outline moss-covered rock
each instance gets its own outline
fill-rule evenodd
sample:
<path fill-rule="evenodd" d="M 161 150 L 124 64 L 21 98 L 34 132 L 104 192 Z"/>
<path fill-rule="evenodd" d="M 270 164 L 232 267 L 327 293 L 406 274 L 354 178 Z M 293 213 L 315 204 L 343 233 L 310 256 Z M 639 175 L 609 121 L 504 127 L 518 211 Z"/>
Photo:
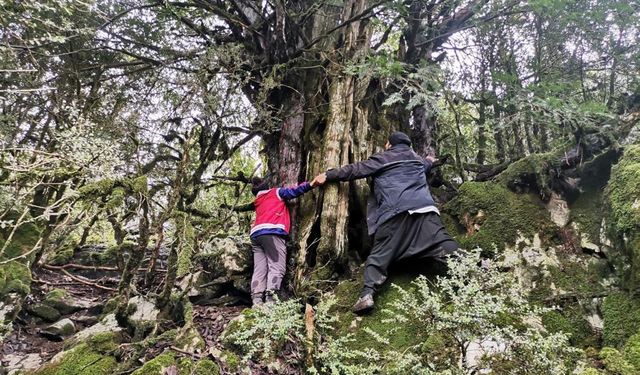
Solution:
<path fill-rule="evenodd" d="M 158 323 L 157 319 L 160 312 L 157 308 L 154 302 L 141 296 L 135 296 L 128 301 L 127 309 L 124 313 L 127 326 L 131 328 L 134 338 L 139 339 L 143 338 L 156 327 Z"/>
<path fill-rule="evenodd" d="M 624 153 L 617 165 L 613 166 L 609 183 L 606 190 L 607 202 L 610 209 L 610 224 L 619 245 L 625 249 L 631 261 L 631 267 L 627 277 L 628 288 L 634 289 L 638 287 L 640 279 L 640 165 L 640 145 L 629 145 L 624 149 Z"/>
<path fill-rule="evenodd" d="M 118 362 L 115 357 L 104 352 L 90 343 L 83 343 L 67 351 L 60 353 L 54 357 L 50 363 L 34 373 L 34 375 L 106 375 L 113 374 Z"/>
<path fill-rule="evenodd" d="M 603 337 L 604 345 L 619 348 L 633 335 L 637 333 L 640 329 L 640 301 L 627 293 L 619 292 L 611 294 L 604 299 L 602 308 L 604 323 Z"/>
<path fill-rule="evenodd" d="M 574 346 L 582 348 L 595 347 L 598 345 L 596 333 L 592 329 L 589 323 L 584 316 L 584 312 L 579 306 L 573 305 L 561 310 L 553 310 L 545 313 L 542 318 L 542 323 L 547 330 L 552 333 L 563 332 L 569 336 L 570 343 Z"/>
<path fill-rule="evenodd" d="M 169 367 L 177 365 L 176 359 L 174 353 L 170 352 L 166 352 L 159 355 L 151 360 L 146 362 L 143 366 L 132 373 L 132 375 L 163 375 Z"/>
<path fill-rule="evenodd" d="M 163 375 L 168 373 L 168 369 L 173 368 L 178 375 L 220 375 L 220 369 L 217 364 L 207 359 L 196 361 L 194 361 L 188 358 L 178 358 L 175 353 L 167 351 L 148 361 L 140 368 L 134 371 L 131 375 Z"/>
<path fill-rule="evenodd" d="M 221 352 L 220 359 L 226 368 L 230 373 L 239 373 L 242 365 L 242 361 L 240 356 L 229 350 L 225 350 Z"/>
<path fill-rule="evenodd" d="M 220 375 L 220 369 L 218 365 L 212 361 L 207 359 L 204 359 L 197 362 L 193 370 L 192 374 L 197 375 Z"/>
<path fill-rule="evenodd" d="M 570 219 L 581 238 L 581 243 L 590 243 L 600 247 L 607 244 L 603 241 L 603 227 L 605 216 L 602 208 L 605 203 L 604 190 L 610 178 L 612 164 L 617 160 L 617 153 L 613 151 L 609 151 L 600 155 L 583 165 L 577 170 L 580 177 L 580 193 L 574 196 L 570 201 Z"/>
<path fill-rule="evenodd" d="M 55 250 L 55 251 L 48 259 L 48 263 L 54 265 L 63 265 L 69 263 L 72 259 L 74 255 L 74 249 L 76 245 L 75 243 L 71 243 L 65 245 L 65 246 Z"/>
<path fill-rule="evenodd" d="M 31 276 L 31 272 L 27 264 L 19 261 L 12 261 L 1 266 L 0 269 L 0 301 L 7 293 L 16 293 L 25 296 L 30 292 L 30 287 L 32 279 Z"/>
<path fill-rule="evenodd" d="M 537 196 L 530 194 L 516 194 L 505 187 L 494 182 L 469 182 L 462 184 L 456 197 L 445 205 L 446 212 L 456 219 L 466 229 L 466 233 L 458 233 L 457 239 L 462 247 L 469 248 L 479 247 L 488 253 L 495 249 L 499 251 L 504 250 L 506 244 L 513 244 L 519 236 L 525 236 L 532 237 L 537 232 L 546 243 L 555 237 L 557 229 L 550 219 L 548 212 Z"/>
<path fill-rule="evenodd" d="M 352 334 L 354 339 L 349 345 L 350 349 L 359 350 L 365 350 L 369 348 L 374 348 L 380 352 L 391 350 L 397 350 L 401 352 L 409 346 L 421 344 L 424 335 L 420 335 L 421 329 L 420 323 L 414 326 L 410 324 L 399 328 L 390 338 L 388 344 L 381 343 L 372 333 L 378 333 L 387 332 L 398 327 L 393 323 L 385 321 L 387 316 L 384 310 L 386 305 L 401 297 L 400 291 L 391 284 L 395 284 L 409 291 L 415 287 L 410 283 L 415 280 L 416 274 L 391 274 L 387 281 L 376 295 L 375 300 L 376 308 L 370 315 L 359 317 L 351 312 L 351 307 L 358 297 L 362 286 L 362 281 L 345 281 L 338 284 L 334 291 L 337 301 L 334 312 L 337 316 L 338 322 L 336 330 L 336 338 Z M 427 340 L 426 349 L 431 341 Z"/>
<path fill-rule="evenodd" d="M 43 304 L 47 305 L 55 309 L 64 315 L 71 314 L 78 311 L 82 310 L 84 307 L 72 296 L 64 289 L 55 289 L 48 292 L 43 301 Z"/>
<path fill-rule="evenodd" d="M 50 335 L 67 336 L 71 335 L 75 333 L 75 324 L 70 319 L 66 318 L 57 322 L 46 328 L 43 332 L 44 332 Z"/>
<path fill-rule="evenodd" d="M 22 223 L 14 232 L 10 242 L 0 256 L 0 260 L 9 259 L 17 257 L 26 254 L 33 249 L 39 238 L 40 234 L 40 230 L 34 223 Z M 0 248 L 4 247 L 5 242 L 13 228 L 11 226 L 4 228 L 0 228 Z M 4 215 L 3 220 L 9 220 L 15 223 L 19 219 L 20 215 L 19 213 L 13 211 Z M 36 253 L 32 253 L 21 259 L 23 262 L 30 263 L 34 258 Z"/>
<path fill-rule="evenodd" d="M 513 190 L 517 191 L 521 189 L 525 189 L 531 191 L 547 196 L 550 194 L 551 177 L 549 170 L 555 168 L 559 164 L 560 156 L 558 152 L 542 153 L 532 154 L 517 161 L 509 165 L 505 171 L 496 176 L 496 180 L 503 185 L 508 187 Z"/>
<path fill-rule="evenodd" d="M 10 261 L 0 266 L 0 303 L 10 303 L 16 305 L 12 314 L 8 314 L 4 319 L 11 320 L 19 312 L 22 298 L 29 294 L 32 280 L 30 266 L 35 256 L 35 252 L 31 251 L 37 243 L 40 235 L 40 229 L 32 223 L 24 223 L 17 227 L 9 243 L 5 243 L 12 231 L 12 227 L 0 228 L 0 248 L 6 247 L 0 257 L 0 261 Z M 6 214 L 2 219 L 17 222 L 20 216 L 19 212 L 11 211 Z M 0 320 L 0 324 L 5 323 Z"/>
<path fill-rule="evenodd" d="M 25 307 L 25 309 L 28 313 L 32 315 L 40 318 L 48 322 L 56 322 L 61 316 L 60 312 L 54 308 L 50 306 L 43 303 L 38 303 L 34 304 L 30 304 Z"/>
<path fill-rule="evenodd" d="M 566 254 L 562 254 L 558 257 L 561 261 L 560 266 L 551 266 L 547 268 L 549 275 L 548 281 L 552 283 L 559 292 L 566 293 L 572 293 L 583 298 L 589 298 L 593 295 L 603 292 L 605 288 L 602 284 L 611 272 L 605 260 L 579 256 L 569 256 Z"/>

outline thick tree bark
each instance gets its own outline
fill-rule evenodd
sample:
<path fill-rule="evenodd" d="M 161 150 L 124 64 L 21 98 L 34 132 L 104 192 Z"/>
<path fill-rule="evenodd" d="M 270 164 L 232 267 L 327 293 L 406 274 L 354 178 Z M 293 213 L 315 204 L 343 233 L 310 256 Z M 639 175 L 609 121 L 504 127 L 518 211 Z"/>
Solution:
<path fill-rule="evenodd" d="M 363 160 L 381 149 L 391 129 L 411 130 L 416 150 L 422 155 L 435 154 L 437 146 L 437 119 L 422 106 L 406 110 L 406 104 L 383 108 L 383 87 L 392 93 L 398 86 L 390 85 L 389 78 L 374 78 L 369 71 L 351 75 L 345 73 L 346 67 L 366 63 L 371 55 L 371 37 L 374 29 L 368 20 L 391 3 L 385 1 L 346 0 L 337 4 L 308 0 L 291 3 L 269 2 L 259 9 L 242 1 L 229 3 L 212 1 L 203 6 L 201 2 L 189 2 L 189 6 L 211 11 L 227 23 L 226 35 L 210 31 L 206 33 L 215 43 L 224 44 L 232 41 L 242 44 L 247 55 L 246 74 L 250 79 L 243 89 L 251 101 L 267 115 L 258 119 L 254 130 L 262 132 L 272 184 L 289 184 L 309 179 L 327 169 Z M 343 270 L 349 259 L 357 259 L 348 249 L 361 251 L 366 245 L 365 199 L 369 190 L 366 180 L 330 185 L 307 194 L 291 205 L 293 222 L 292 238 L 295 244 L 295 286 L 300 288 L 303 280 L 324 280 Z M 412 67 L 421 63 L 436 64 L 441 61 L 433 56 L 450 35 L 461 29 L 485 1 L 473 1 L 465 7 L 439 0 L 433 2 L 411 1 L 406 4 L 409 13 L 398 13 L 409 25 L 403 32 L 403 45 L 398 48 L 398 58 Z M 192 29 L 199 29 L 192 20 L 183 17 L 182 21 Z M 413 72 L 415 68 L 409 68 L 405 74 Z M 267 123 L 277 126 L 259 127 Z"/>

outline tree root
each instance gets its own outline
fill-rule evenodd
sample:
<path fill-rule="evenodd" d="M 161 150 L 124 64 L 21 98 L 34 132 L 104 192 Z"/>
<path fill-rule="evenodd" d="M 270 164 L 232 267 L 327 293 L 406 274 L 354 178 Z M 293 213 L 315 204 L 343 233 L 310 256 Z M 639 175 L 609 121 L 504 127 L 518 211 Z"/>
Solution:
<path fill-rule="evenodd" d="M 87 285 L 92 286 L 96 288 L 108 291 L 112 291 L 116 292 L 118 290 L 116 289 L 100 285 L 90 280 L 86 279 L 82 277 L 73 275 L 66 270 L 63 266 L 59 266 L 43 265 L 43 268 L 50 270 L 60 271 L 73 280 L 81 283 Z"/>

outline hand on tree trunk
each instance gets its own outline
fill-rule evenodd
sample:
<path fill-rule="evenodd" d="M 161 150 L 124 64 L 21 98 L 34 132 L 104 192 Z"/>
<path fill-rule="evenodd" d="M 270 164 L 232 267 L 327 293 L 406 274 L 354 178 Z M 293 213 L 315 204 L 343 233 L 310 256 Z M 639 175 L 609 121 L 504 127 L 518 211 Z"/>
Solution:
<path fill-rule="evenodd" d="M 315 187 L 320 186 L 326 183 L 326 173 L 322 173 L 318 175 L 317 175 L 310 183 L 312 187 Z"/>

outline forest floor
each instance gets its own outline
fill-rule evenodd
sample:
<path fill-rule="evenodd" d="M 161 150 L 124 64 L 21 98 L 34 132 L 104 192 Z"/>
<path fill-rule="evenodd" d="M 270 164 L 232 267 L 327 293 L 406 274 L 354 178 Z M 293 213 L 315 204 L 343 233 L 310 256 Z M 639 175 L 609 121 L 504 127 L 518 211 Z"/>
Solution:
<path fill-rule="evenodd" d="M 65 338 L 58 336 L 47 335 L 46 329 L 53 324 L 36 318 L 24 309 L 13 323 L 13 331 L 0 345 L 0 357 L 2 364 L 10 374 L 12 370 L 23 369 L 33 369 L 50 360 L 58 353 L 65 349 L 65 343 L 70 336 Z M 58 320 L 69 318 L 75 325 L 75 332 L 79 332 L 97 323 L 102 308 L 109 299 L 113 297 L 116 293 L 81 283 L 58 271 L 39 269 L 33 276 L 34 281 L 31 287 L 31 293 L 24 304 L 36 304 L 43 301 L 47 293 L 54 289 L 64 289 L 70 297 L 87 305 L 88 307 L 72 314 L 62 315 Z M 248 306 L 204 306 L 194 305 L 194 322 L 206 345 L 203 356 L 213 348 L 220 347 L 220 336 L 228 322 L 237 316 Z M 170 346 L 170 343 L 159 343 L 154 349 L 159 352 Z M 73 272 L 75 277 L 79 273 Z"/>

